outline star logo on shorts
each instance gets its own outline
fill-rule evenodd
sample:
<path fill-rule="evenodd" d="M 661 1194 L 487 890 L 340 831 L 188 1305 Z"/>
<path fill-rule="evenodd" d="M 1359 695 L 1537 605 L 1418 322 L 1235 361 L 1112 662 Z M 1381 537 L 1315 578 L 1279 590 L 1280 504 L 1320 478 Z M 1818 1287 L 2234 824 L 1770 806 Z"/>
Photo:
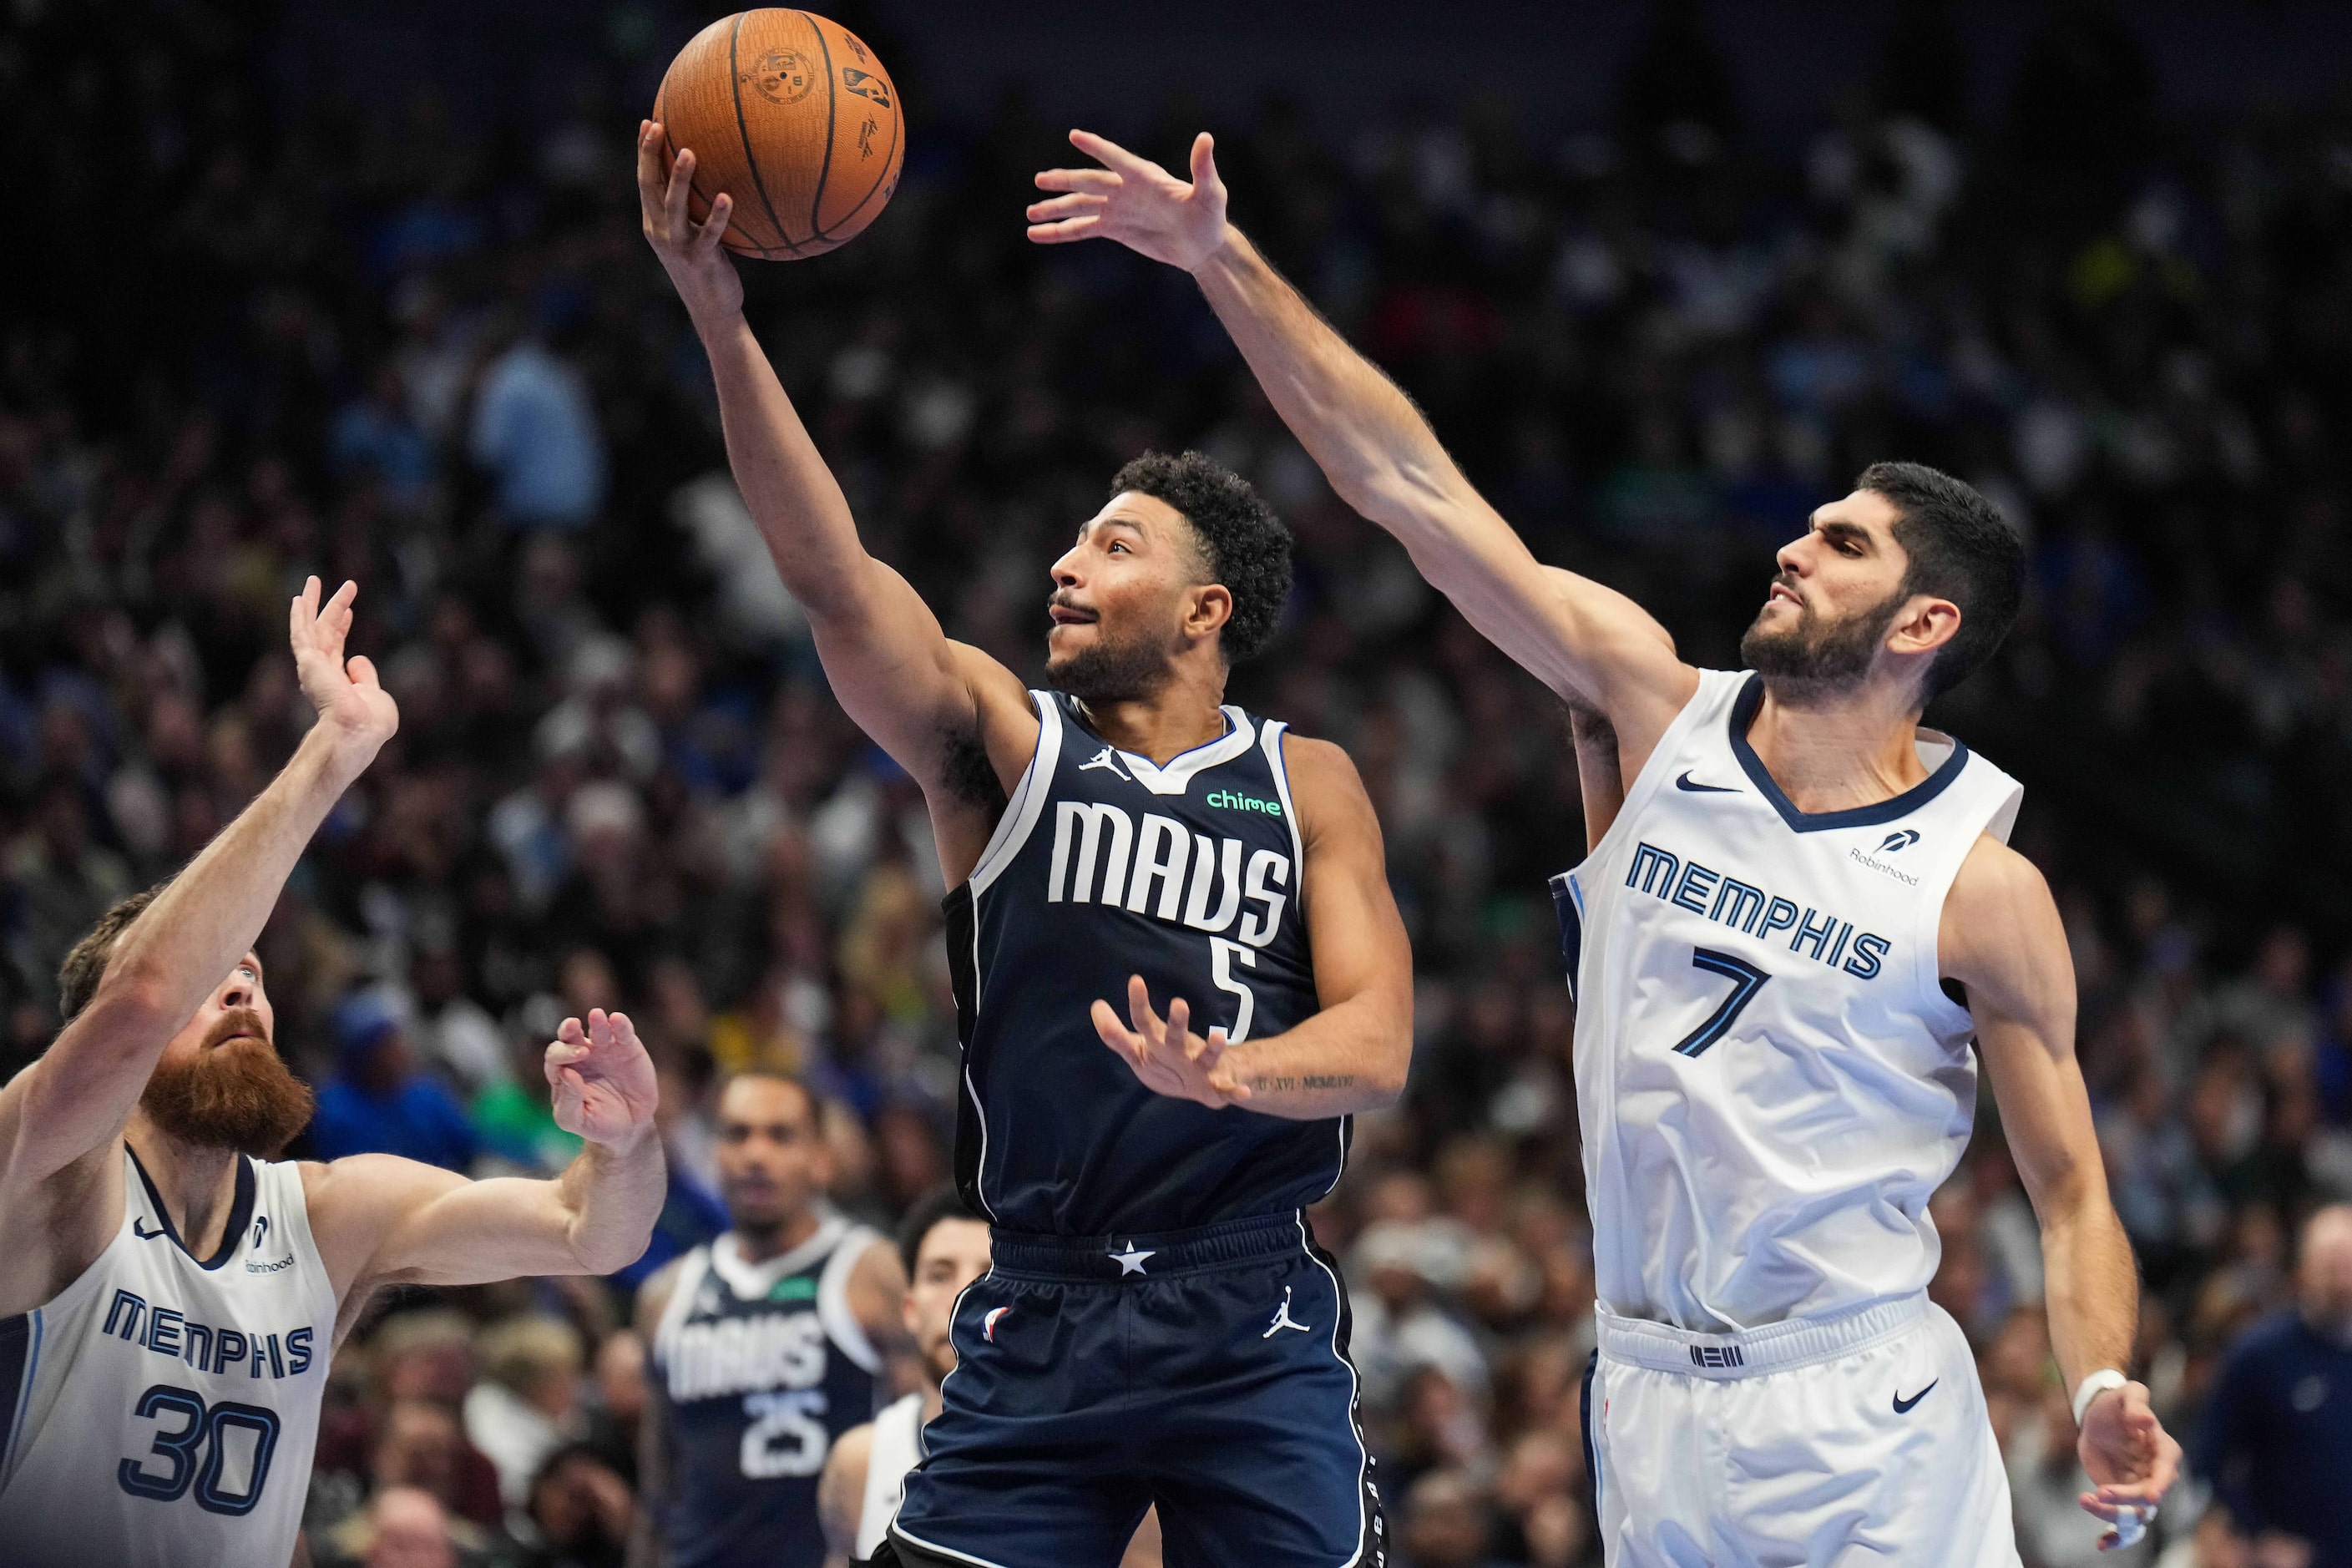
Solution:
<path fill-rule="evenodd" d="M 1136 1249 L 1130 1241 L 1125 1250 L 1109 1252 L 1107 1256 L 1121 1264 L 1121 1277 L 1130 1274 L 1144 1274 L 1143 1261 L 1150 1257 L 1156 1255 L 1154 1251 Z"/>

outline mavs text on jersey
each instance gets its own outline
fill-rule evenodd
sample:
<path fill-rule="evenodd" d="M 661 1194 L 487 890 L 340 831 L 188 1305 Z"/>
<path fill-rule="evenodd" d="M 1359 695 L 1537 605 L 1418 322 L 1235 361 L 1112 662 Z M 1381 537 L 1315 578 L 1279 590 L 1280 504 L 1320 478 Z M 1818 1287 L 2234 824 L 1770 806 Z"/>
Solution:
<path fill-rule="evenodd" d="M 1155 1093 L 1098 1035 L 1088 1010 L 1141 976 L 1155 997 L 1186 999 L 1196 1034 L 1222 1027 L 1234 1044 L 1285 1033 L 1317 1015 L 1319 1005 L 1304 912 L 1305 844 L 1284 755 L 1286 727 L 1226 705 L 1223 735 L 1160 764 L 1106 742 L 1071 697 L 1037 690 L 1037 748 L 974 872 L 945 905 L 964 1058 L 957 1173 L 966 1202 L 992 1221 L 991 1272 L 963 1291 L 953 1314 L 957 1362 L 890 1530 L 900 1561 L 1020 1565 L 1116 1561 L 1155 1498 L 1171 1561 L 1373 1564 L 1384 1561 L 1384 1526 L 1356 1416 L 1346 1294 L 1328 1256 L 1314 1247 L 1302 1213 L 1337 1182 L 1349 1148 L 1349 1117 L 1296 1120 Z"/>
<path fill-rule="evenodd" d="M 125 1147 L 126 1212 L 114 1239 L 81 1276 L 45 1306 L 0 1322 L 0 1394 L 8 1398 L 0 1439 L 0 1560 L 22 1568 L 290 1561 L 301 1522 L 336 1313 L 335 1293 L 311 1237 L 299 1165 L 240 1158 L 233 1208 L 219 1248 L 202 1260 L 188 1253 L 145 1172 Z"/>
<path fill-rule="evenodd" d="M 881 1360 L 848 1303 L 850 1272 L 877 1236 L 835 1215 L 826 1217 L 808 1241 L 757 1265 L 742 1258 L 731 1231 L 687 1256 L 656 1335 L 653 1355 L 658 1390 L 668 1409 L 672 1481 L 660 1524 L 670 1568 L 813 1568 L 825 1557 L 815 1490 L 833 1440 L 873 1417 Z"/>

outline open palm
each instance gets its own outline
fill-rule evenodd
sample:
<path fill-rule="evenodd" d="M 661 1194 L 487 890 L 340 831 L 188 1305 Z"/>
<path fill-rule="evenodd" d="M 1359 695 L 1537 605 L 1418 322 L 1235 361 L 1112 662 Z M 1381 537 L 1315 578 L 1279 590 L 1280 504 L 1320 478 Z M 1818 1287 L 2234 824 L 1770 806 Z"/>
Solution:
<path fill-rule="evenodd" d="M 399 727 L 395 700 L 383 689 L 372 661 L 363 655 L 344 656 L 358 585 L 348 581 L 321 606 L 321 580 L 312 575 L 289 607 L 289 637 L 300 688 L 316 710 L 320 722 L 337 742 L 337 750 L 362 768 Z"/>
<path fill-rule="evenodd" d="M 554 1120 L 561 1128 L 593 1142 L 625 1143 L 651 1125 L 657 1102 L 656 1073 L 627 1016 L 592 1008 L 584 1026 L 579 1018 L 566 1018 L 545 1053 L 544 1065 L 551 1089 Z"/>
<path fill-rule="evenodd" d="M 1213 137 L 1202 132 L 1192 143 L 1189 182 L 1090 132 L 1072 131 L 1069 141 L 1105 167 L 1045 170 L 1034 177 L 1039 189 L 1066 193 L 1034 204 L 1027 209 L 1029 239 L 1043 245 L 1100 237 L 1113 239 L 1155 260 L 1193 271 L 1223 245 L 1226 231 L 1226 191 L 1214 165 Z"/>

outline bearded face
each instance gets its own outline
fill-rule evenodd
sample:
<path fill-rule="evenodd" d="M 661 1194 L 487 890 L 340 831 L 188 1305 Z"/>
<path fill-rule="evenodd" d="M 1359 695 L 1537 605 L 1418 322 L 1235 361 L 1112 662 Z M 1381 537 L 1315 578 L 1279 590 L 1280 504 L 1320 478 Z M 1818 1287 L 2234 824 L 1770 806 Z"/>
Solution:
<path fill-rule="evenodd" d="M 1865 679 L 1885 640 L 1886 631 L 1907 600 L 1900 587 L 1879 603 L 1834 620 L 1825 618 L 1810 604 L 1803 604 L 1795 624 L 1768 631 L 1763 624 L 1771 608 L 1769 602 L 1742 637 L 1739 649 L 1743 663 L 1777 685 L 1821 692 L 1849 690 Z"/>
<path fill-rule="evenodd" d="M 184 1143 L 274 1158 L 310 1121 L 313 1105 L 311 1091 L 290 1073 L 269 1042 L 263 1016 L 248 1007 L 224 1012 L 194 1052 L 169 1055 L 157 1065 L 141 1099 L 142 1109 L 160 1131 Z"/>
<path fill-rule="evenodd" d="M 1106 623 L 1097 622 L 1095 637 L 1075 651 L 1058 658 L 1049 655 L 1045 674 L 1049 685 L 1092 706 L 1148 698 L 1171 678 L 1171 658 L 1163 641 L 1151 637 L 1142 628 L 1136 628 L 1124 637 L 1116 637 Z"/>

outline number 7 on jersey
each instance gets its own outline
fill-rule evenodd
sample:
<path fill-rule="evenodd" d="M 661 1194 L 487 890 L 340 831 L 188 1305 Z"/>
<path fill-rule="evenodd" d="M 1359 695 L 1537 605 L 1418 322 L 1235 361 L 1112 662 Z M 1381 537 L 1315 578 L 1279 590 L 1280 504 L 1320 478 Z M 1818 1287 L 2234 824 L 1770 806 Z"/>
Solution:
<path fill-rule="evenodd" d="M 1767 973 L 1732 954 L 1704 947 L 1693 949 L 1693 967 L 1733 980 L 1733 989 L 1713 1014 L 1673 1048 L 1677 1053 L 1696 1058 L 1720 1039 L 1770 978 Z"/>

